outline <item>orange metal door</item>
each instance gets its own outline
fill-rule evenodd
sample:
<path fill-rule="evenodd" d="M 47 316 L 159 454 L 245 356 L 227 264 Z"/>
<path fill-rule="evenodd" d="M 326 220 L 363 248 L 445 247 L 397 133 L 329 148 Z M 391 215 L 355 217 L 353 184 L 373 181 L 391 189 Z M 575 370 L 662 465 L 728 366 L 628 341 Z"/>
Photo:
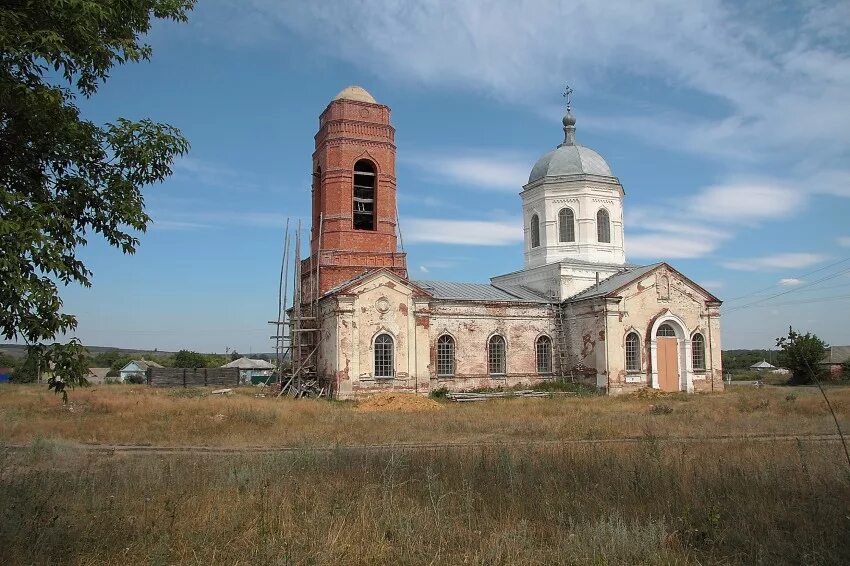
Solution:
<path fill-rule="evenodd" d="M 678 356 L 678 340 L 674 337 L 657 337 L 657 351 L 659 384 L 662 391 L 679 391 Z"/>

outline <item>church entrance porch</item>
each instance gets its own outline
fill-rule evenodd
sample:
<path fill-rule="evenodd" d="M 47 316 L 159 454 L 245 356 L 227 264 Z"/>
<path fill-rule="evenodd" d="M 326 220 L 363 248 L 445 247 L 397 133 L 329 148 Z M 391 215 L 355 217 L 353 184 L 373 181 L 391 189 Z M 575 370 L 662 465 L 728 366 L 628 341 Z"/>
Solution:
<path fill-rule="evenodd" d="M 692 372 L 689 362 L 691 354 L 691 345 L 687 328 L 683 321 L 675 315 L 669 313 L 656 320 L 652 327 L 651 341 L 650 345 L 652 370 L 652 387 L 666 392 L 693 391 Z"/>

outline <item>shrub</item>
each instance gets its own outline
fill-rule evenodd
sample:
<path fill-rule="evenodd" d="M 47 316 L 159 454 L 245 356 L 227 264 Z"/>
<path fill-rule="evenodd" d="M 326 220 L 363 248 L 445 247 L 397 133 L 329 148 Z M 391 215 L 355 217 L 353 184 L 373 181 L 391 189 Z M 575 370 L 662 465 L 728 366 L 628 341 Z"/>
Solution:
<path fill-rule="evenodd" d="M 669 405 L 662 403 L 650 405 L 650 414 L 657 415 L 665 415 L 673 413 L 673 408 Z"/>
<path fill-rule="evenodd" d="M 447 398 L 448 390 L 446 387 L 441 387 L 436 389 L 435 389 L 430 392 L 429 396 L 436 399 L 443 399 Z"/>

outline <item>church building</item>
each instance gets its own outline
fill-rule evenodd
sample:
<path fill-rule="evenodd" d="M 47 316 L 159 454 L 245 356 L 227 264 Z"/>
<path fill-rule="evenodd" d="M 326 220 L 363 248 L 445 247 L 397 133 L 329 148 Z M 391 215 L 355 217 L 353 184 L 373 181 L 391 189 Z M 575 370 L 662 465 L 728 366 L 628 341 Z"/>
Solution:
<path fill-rule="evenodd" d="M 302 261 L 295 317 L 299 321 L 292 353 L 294 366 L 306 368 L 338 398 L 347 399 L 387 390 L 423 394 L 442 388 L 454 391 L 506 387 L 562 378 L 591 384 L 612 395 L 650 387 L 666 391 L 705 392 L 723 390 L 720 341 L 720 300 L 665 262 L 641 266 L 626 264 L 623 215 L 624 189 L 602 155 L 576 142 L 576 120 L 568 107 L 563 120 L 564 141 L 537 161 L 520 193 L 524 225 L 524 269 L 492 277 L 489 284 L 409 279 L 405 254 L 398 249 L 394 131 L 389 110 L 361 87 L 351 86 L 341 91 L 321 113 L 312 161 L 312 216 L 310 256 Z"/>

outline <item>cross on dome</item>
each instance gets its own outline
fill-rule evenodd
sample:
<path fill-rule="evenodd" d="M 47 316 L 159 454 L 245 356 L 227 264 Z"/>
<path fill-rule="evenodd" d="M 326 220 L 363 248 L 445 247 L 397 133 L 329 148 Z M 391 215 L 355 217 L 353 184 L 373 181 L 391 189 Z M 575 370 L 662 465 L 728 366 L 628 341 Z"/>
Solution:
<path fill-rule="evenodd" d="M 576 120 L 571 111 L 573 89 L 567 84 L 565 90 L 562 95 L 566 100 L 566 113 L 562 120 L 564 132 L 565 134 L 564 141 L 561 146 L 576 144 L 575 129 Z"/>
<path fill-rule="evenodd" d="M 571 109 L 571 98 L 574 91 L 569 85 L 566 85 L 565 91 L 561 94 L 566 100 L 566 104 L 567 112 L 569 113 Z"/>

